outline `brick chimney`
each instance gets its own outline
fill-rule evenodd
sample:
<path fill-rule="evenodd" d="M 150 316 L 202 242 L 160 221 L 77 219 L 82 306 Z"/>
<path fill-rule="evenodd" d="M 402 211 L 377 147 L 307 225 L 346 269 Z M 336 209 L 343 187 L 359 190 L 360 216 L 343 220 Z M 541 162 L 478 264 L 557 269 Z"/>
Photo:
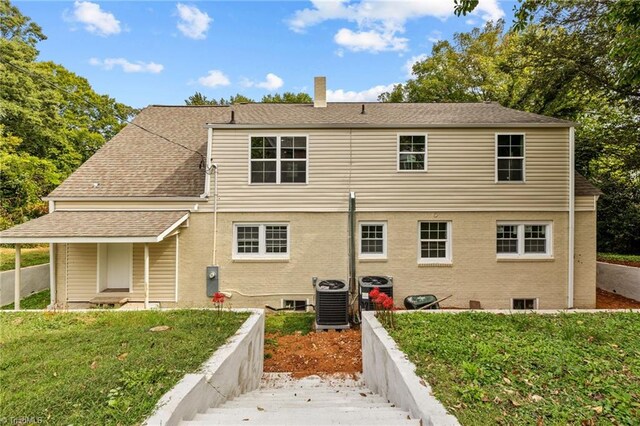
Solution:
<path fill-rule="evenodd" d="M 326 95 L 326 77 L 322 76 L 316 76 L 314 79 L 314 108 L 324 108 L 327 106 Z"/>

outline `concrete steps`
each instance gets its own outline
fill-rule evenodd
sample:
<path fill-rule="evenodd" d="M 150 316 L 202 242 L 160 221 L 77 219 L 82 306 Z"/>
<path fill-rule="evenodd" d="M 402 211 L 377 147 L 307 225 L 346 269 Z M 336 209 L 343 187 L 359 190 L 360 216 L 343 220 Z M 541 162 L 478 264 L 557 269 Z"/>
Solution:
<path fill-rule="evenodd" d="M 297 380 L 285 373 L 265 374 L 259 389 L 240 396 L 217 408 L 212 408 L 203 413 L 197 414 L 193 419 L 181 422 L 182 426 L 213 425 L 275 425 L 280 426 L 319 425 L 420 425 L 420 420 L 411 419 L 407 412 L 396 407 L 383 398 L 373 393 L 365 387 L 359 378 L 323 378 L 312 376 Z"/>

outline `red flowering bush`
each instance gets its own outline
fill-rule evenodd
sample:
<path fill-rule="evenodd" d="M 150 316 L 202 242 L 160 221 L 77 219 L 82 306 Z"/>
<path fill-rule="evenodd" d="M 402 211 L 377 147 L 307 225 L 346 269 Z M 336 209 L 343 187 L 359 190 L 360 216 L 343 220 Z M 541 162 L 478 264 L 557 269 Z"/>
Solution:
<path fill-rule="evenodd" d="M 373 304 L 376 312 L 376 316 L 385 327 L 394 328 L 395 324 L 393 311 L 395 310 L 393 298 L 380 291 L 378 287 L 374 287 L 369 293 L 369 299 Z"/>
<path fill-rule="evenodd" d="M 224 306 L 225 300 L 226 300 L 226 296 L 222 293 L 220 292 L 216 292 L 213 296 L 211 300 L 213 302 L 214 306 L 218 313 L 220 313 Z"/>

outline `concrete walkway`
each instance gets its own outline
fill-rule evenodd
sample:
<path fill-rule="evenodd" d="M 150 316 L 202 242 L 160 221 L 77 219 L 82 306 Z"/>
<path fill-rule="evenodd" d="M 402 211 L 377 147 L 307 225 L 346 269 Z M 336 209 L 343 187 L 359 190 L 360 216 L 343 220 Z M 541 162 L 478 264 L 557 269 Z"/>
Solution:
<path fill-rule="evenodd" d="M 256 390 L 240 396 L 216 408 L 209 409 L 206 413 L 197 414 L 192 420 L 180 422 L 182 426 L 212 425 L 321 425 L 420 425 L 420 420 L 412 419 L 407 412 L 396 407 L 380 396 L 373 393 L 364 386 L 360 377 L 354 378 L 335 377 L 329 378 L 322 378 L 318 376 L 311 376 L 296 380 L 286 373 L 268 373 L 263 376 L 260 387 Z"/>

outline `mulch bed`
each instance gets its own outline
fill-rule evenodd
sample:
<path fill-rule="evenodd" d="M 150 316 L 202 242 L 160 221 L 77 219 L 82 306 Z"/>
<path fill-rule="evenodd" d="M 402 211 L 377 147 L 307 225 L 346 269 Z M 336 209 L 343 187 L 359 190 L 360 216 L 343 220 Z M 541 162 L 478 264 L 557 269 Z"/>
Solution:
<path fill-rule="evenodd" d="M 337 373 L 356 374 L 362 372 L 361 345 L 361 335 L 360 330 L 345 330 L 339 331 L 314 332 L 304 335 L 300 333 L 290 335 L 266 334 L 264 372 L 291 372 L 293 377 L 298 378 L 313 375 L 329 375 Z"/>
<path fill-rule="evenodd" d="M 596 309 L 640 309 L 640 301 L 633 300 L 614 293 L 608 292 L 598 288 L 596 295 Z"/>

